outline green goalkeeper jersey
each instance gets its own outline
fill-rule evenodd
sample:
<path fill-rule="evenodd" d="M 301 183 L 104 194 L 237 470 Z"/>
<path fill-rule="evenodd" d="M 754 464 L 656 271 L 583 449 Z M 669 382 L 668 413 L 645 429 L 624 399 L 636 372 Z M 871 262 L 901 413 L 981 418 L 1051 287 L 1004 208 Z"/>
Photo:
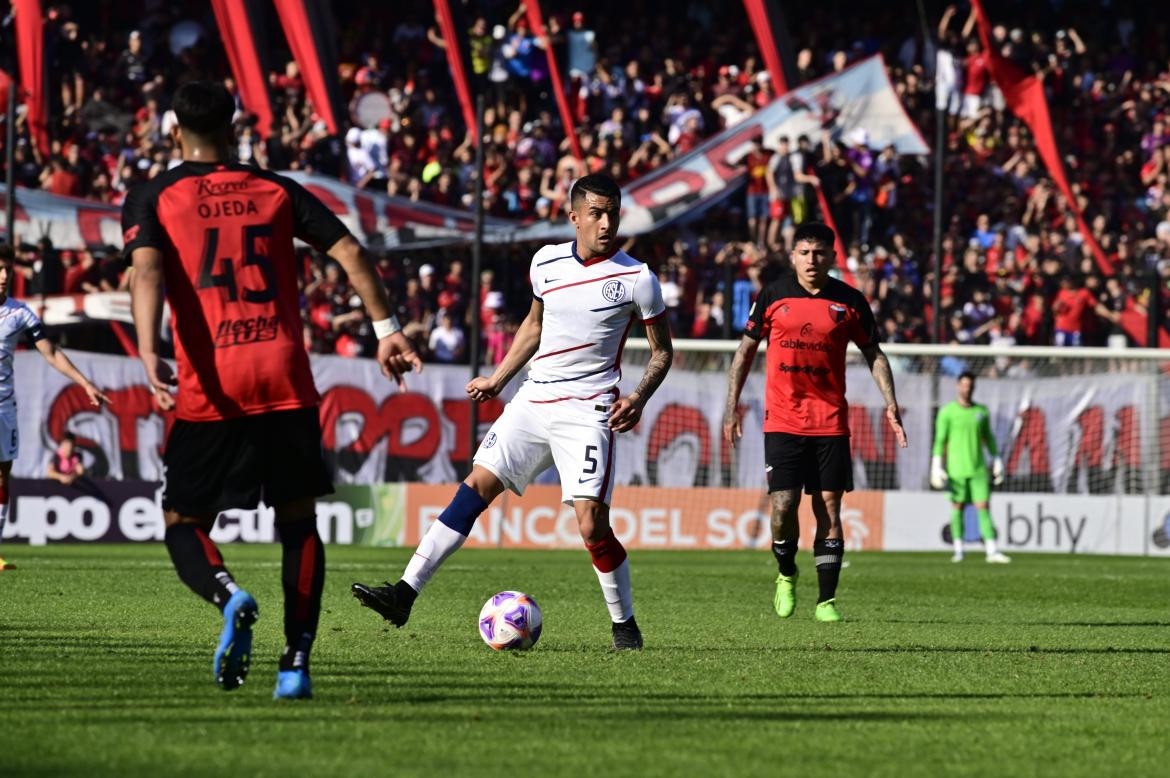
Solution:
<path fill-rule="evenodd" d="M 933 456 L 945 456 L 947 475 L 953 479 L 965 479 L 987 474 L 987 466 L 983 451 L 984 445 L 993 458 L 998 456 L 997 444 L 991 432 L 989 411 L 986 406 L 975 404 L 965 407 L 956 401 L 952 401 L 939 410 L 937 417 L 933 452 Z"/>

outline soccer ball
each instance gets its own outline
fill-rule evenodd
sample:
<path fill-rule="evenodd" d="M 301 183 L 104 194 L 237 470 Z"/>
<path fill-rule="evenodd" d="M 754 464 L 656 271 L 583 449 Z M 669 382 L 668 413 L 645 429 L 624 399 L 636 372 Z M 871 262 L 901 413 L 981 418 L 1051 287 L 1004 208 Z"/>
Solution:
<path fill-rule="evenodd" d="M 539 639 L 542 628 L 542 613 L 534 599 L 528 595 L 517 591 L 505 591 L 492 596 L 485 604 L 480 612 L 478 624 L 479 634 L 487 645 L 496 650 L 521 650 L 531 648 Z"/>

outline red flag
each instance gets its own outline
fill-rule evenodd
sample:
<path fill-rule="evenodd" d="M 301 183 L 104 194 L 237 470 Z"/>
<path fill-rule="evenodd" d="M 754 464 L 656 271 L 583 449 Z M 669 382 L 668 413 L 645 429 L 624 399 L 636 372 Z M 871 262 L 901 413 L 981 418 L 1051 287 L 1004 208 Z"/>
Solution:
<path fill-rule="evenodd" d="M 1038 152 L 1073 213 L 1082 236 L 1090 248 L 1101 271 L 1109 275 L 1114 274 L 1115 270 L 1091 232 L 1071 190 L 1056 143 L 1042 81 L 1038 76 L 1027 74 L 1007 59 L 990 44 L 991 23 L 980 0 L 972 0 L 976 12 L 980 37 L 987 57 L 989 70 L 993 79 L 1003 93 L 1007 107 L 1031 129 Z"/>
<path fill-rule="evenodd" d="M 745 9 L 748 15 L 758 47 L 765 65 L 770 75 L 777 95 L 782 95 L 795 85 L 795 62 L 785 20 L 777 0 L 744 0 Z"/>
<path fill-rule="evenodd" d="M 466 127 L 478 138 L 476 110 L 471 96 L 466 69 L 463 59 L 460 41 L 453 14 L 448 0 L 433 0 L 441 34 L 445 44 L 445 50 L 451 75 L 462 111 Z"/>
<path fill-rule="evenodd" d="M 331 134 L 340 134 L 344 116 L 337 63 L 335 27 L 327 4 L 321 0 L 274 0 L 281 23 L 304 82 L 309 100 L 318 116 L 324 120 Z"/>
<path fill-rule="evenodd" d="M 243 107 L 258 117 L 257 132 L 266 140 L 272 132 L 273 115 L 266 75 L 256 34 L 255 14 L 259 11 L 255 2 L 232 0 L 212 0 L 212 6 L 227 57 L 240 92 Z"/>
<path fill-rule="evenodd" d="M 12 4 L 16 17 L 15 22 L 21 89 L 26 98 L 28 127 L 33 141 L 42 155 L 47 158 L 50 152 L 50 146 L 47 119 L 46 93 L 45 89 L 43 17 L 39 0 L 13 0 Z"/>
<path fill-rule="evenodd" d="M 813 188 L 817 196 L 824 223 L 833 231 L 835 238 L 834 250 L 837 256 L 837 265 L 842 275 L 842 280 L 852 286 L 856 286 L 856 279 L 847 265 L 847 256 L 839 232 L 836 227 L 835 222 L 826 197 L 821 187 L 817 186 Z"/>
<path fill-rule="evenodd" d="M 9 74 L 0 68 L 0 110 L 7 111 L 7 104 L 9 93 L 15 86 Z M 6 132 L 0 132 L 0 148 L 6 140 Z"/>
<path fill-rule="evenodd" d="M 535 36 L 546 38 L 545 51 L 548 63 L 553 90 L 565 133 L 569 140 L 573 154 L 579 161 L 584 158 L 575 129 L 573 119 L 565 93 L 555 53 L 547 38 L 541 11 L 538 0 L 527 0 L 526 5 L 529 23 Z"/>
<path fill-rule="evenodd" d="M 1126 307 L 1121 314 L 1120 324 L 1122 328 L 1137 345 L 1145 347 L 1170 348 L 1170 335 L 1162 328 L 1158 328 L 1158 344 L 1152 344 L 1148 343 L 1148 314 L 1139 313 L 1132 299 L 1127 301 Z"/>

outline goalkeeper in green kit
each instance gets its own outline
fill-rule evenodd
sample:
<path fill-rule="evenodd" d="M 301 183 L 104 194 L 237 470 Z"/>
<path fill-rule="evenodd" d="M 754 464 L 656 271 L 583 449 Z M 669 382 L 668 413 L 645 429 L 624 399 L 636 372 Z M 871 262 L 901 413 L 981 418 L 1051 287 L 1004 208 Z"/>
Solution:
<path fill-rule="evenodd" d="M 975 379 L 973 374 L 966 372 L 958 378 L 958 399 L 941 408 L 937 416 L 930 477 L 931 488 L 940 489 L 948 487 L 953 505 L 951 524 L 954 549 L 953 562 L 961 562 L 963 558 L 963 510 L 965 505 L 973 504 L 978 512 L 980 532 L 985 545 L 987 563 L 1009 563 L 1010 558 L 996 549 L 996 534 L 989 511 L 990 484 L 1001 485 L 1004 479 L 1004 466 L 990 427 L 990 415 L 987 407 L 973 402 Z M 991 471 L 989 475 L 984 453 L 984 447 L 993 458 Z"/>

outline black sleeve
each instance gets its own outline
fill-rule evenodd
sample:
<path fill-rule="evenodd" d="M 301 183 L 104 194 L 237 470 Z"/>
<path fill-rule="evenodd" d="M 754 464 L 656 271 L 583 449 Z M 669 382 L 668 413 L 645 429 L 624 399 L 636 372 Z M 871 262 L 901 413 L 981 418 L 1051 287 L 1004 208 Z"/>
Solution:
<path fill-rule="evenodd" d="M 26 330 L 27 341 L 30 345 L 34 345 L 39 341 L 47 338 L 43 323 L 34 316 L 33 321 Z"/>
<path fill-rule="evenodd" d="M 761 290 L 752 306 L 743 332 L 744 336 L 758 340 L 765 337 L 769 328 L 766 316 L 767 312 L 773 298 L 772 287 L 768 286 Z"/>
<path fill-rule="evenodd" d="M 292 201 L 294 224 L 294 233 L 296 237 L 323 252 L 328 250 L 339 240 L 350 233 L 338 217 L 319 199 L 298 183 L 284 177 L 282 181 Z"/>
<path fill-rule="evenodd" d="M 877 328 L 876 321 L 868 301 L 860 291 L 854 290 L 854 299 L 851 304 L 857 314 L 854 320 L 854 326 L 850 337 L 859 348 L 865 348 L 880 343 L 880 334 Z"/>
<path fill-rule="evenodd" d="M 122 207 L 123 253 L 126 263 L 130 265 L 132 252 L 136 249 L 146 247 L 162 250 L 167 246 L 167 237 L 159 221 L 157 213 L 157 188 L 149 183 L 145 183 L 130 189 Z"/>

